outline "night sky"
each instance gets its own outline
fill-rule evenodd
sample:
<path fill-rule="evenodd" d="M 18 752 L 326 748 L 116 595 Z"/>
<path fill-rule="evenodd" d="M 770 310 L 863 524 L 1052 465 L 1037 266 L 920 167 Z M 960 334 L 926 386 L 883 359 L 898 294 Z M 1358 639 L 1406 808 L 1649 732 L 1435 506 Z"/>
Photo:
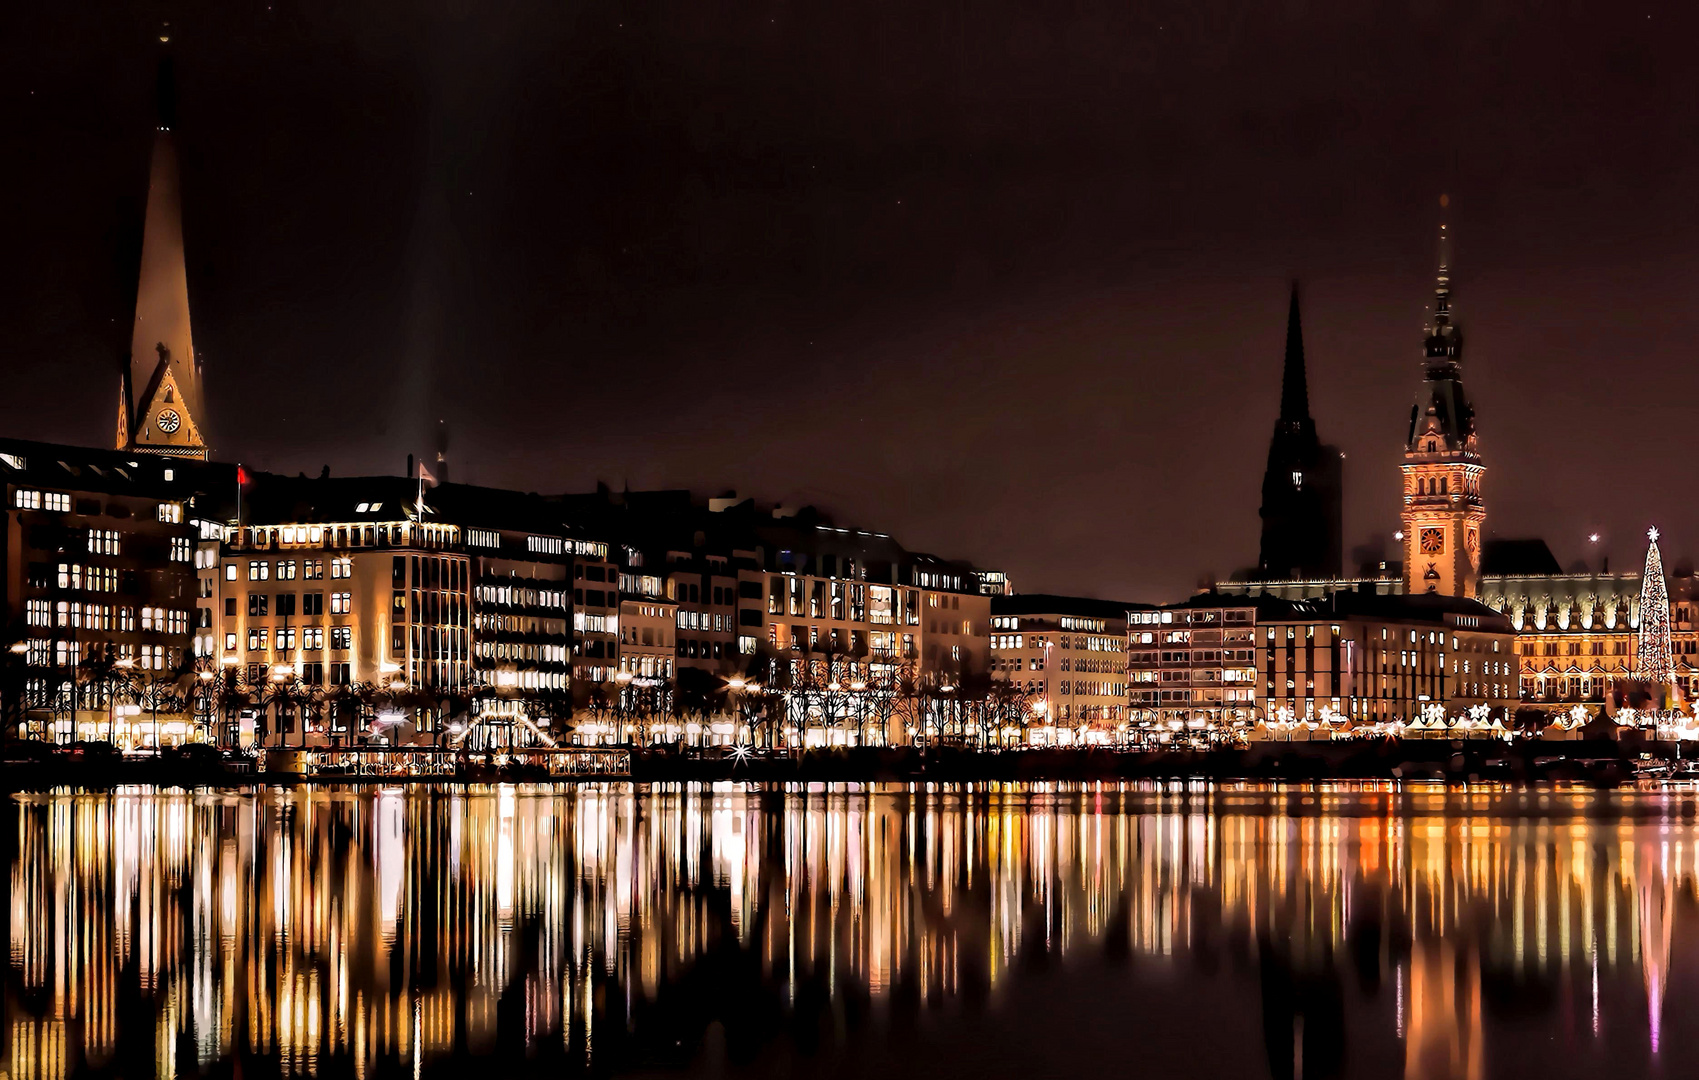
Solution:
<path fill-rule="evenodd" d="M 844 523 L 889 531 L 910 546 L 1009 570 L 1020 589 L 1163 601 L 1256 560 L 1258 489 L 1278 398 L 1288 280 L 1302 278 L 1312 404 L 1323 437 L 1346 450 L 1346 549 L 1396 529 L 1396 466 L 1414 393 L 1443 192 L 1449 193 L 1466 380 L 1479 413 L 1490 535 L 1544 535 L 1566 565 L 1601 531 L 1616 570 L 1638 565 L 1646 525 L 1662 526 L 1670 560 L 1699 549 L 1691 373 L 1699 353 L 1699 19 L 1690 5 L 1469 2 L 856 0 L 852 3 L 228 0 L 200 5 L 29 3 L 9 12 L 0 76 L 7 130 L 7 240 L 0 291 L 8 334 L 0 434 L 105 445 L 114 427 L 117 366 L 128 344 L 161 20 L 169 19 L 178 71 L 191 300 L 217 456 L 282 471 L 395 472 L 448 421 L 454 479 L 539 490 L 674 486 L 822 505 Z"/>

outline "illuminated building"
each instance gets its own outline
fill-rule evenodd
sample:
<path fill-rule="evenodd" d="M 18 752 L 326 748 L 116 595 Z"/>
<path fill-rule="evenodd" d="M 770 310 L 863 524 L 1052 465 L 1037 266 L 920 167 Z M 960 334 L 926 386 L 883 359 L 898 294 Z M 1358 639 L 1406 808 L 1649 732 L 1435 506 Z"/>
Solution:
<path fill-rule="evenodd" d="M 664 598 L 662 580 L 649 575 L 625 574 L 622 578 L 620 613 L 620 652 L 618 664 L 619 675 L 670 684 L 675 672 L 677 603 Z"/>
<path fill-rule="evenodd" d="M 1440 267 L 1431 317 L 1424 346 L 1424 383 L 1411 415 L 1404 455 L 1402 505 L 1404 588 L 1406 594 L 1432 593 L 1473 599 L 1477 593 L 1485 510 L 1481 485 L 1485 470 L 1479 453 L 1474 414 L 1461 382 L 1462 333 L 1452 320 L 1450 280 L 1445 228 L 1442 224 Z"/>
<path fill-rule="evenodd" d="M 1342 486 L 1343 456 L 1336 448 L 1321 444 L 1309 406 L 1297 283 L 1293 284 L 1290 302 L 1284 360 L 1280 414 L 1274 427 L 1262 489 L 1262 530 L 1257 577 L 1267 579 L 1338 578 L 1342 568 Z"/>
<path fill-rule="evenodd" d="M 1128 718 L 1128 614 L 1133 609 L 1145 610 L 1149 606 L 1042 594 L 994 595 L 991 607 L 990 667 L 993 678 L 1011 683 L 1025 694 L 1037 724 L 1115 730 Z"/>
<path fill-rule="evenodd" d="M 1481 705 L 1501 712 L 1514 707 L 1520 681 L 1510 621 L 1474 602 L 1434 596 L 1402 597 L 1340 591 L 1320 600 L 1285 601 L 1263 596 L 1256 604 L 1262 714 L 1266 718 L 1329 719 L 1369 723 L 1417 720 L 1427 705 L 1442 706 L 1447 716 L 1458 717 Z"/>
<path fill-rule="evenodd" d="M 1514 707 L 1520 681 L 1511 620 L 1476 601 L 1450 597 L 1387 595 L 1366 585 L 1358 591 L 1337 590 L 1317 598 L 1290 600 L 1267 594 L 1248 595 L 1222 589 L 1152 611 L 1129 614 L 1129 653 L 1134 719 L 1151 719 L 1167 730 L 1245 728 L 1257 720 L 1322 718 L 1367 723 L 1416 720 L 1425 706 L 1438 705 L 1454 718 L 1482 705 L 1501 711 Z"/>
<path fill-rule="evenodd" d="M 654 646 L 626 634 L 620 648 L 635 650 L 625 672 L 638 679 L 645 661 L 656 669 L 670 660 L 660 641 L 669 638 L 671 670 L 690 669 L 719 689 L 736 680 L 748 701 L 762 691 L 784 691 L 790 726 L 804 739 L 902 741 L 909 733 L 889 705 L 890 690 L 902 682 L 940 692 L 988 670 L 991 596 L 982 591 L 979 572 L 964 564 L 909 551 L 885 534 L 839 526 L 813 507 L 764 509 L 733 494 L 699 503 L 685 491 L 615 492 L 603 489 L 592 495 L 565 496 L 562 510 L 589 532 L 607 538 L 622 558 L 622 580 L 631 617 L 648 620 Z M 671 634 L 663 634 L 660 618 L 673 619 Z"/>
<path fill-rule="evenodd" d="M 249 696 L 239 707 L 273 743 L 306 742 L 317 695 L 347 695 L 360 687 L 365 699 L 323 709 L 317 733 L 334 738 L 364 735 L 368 716 L 391 731 L 402 722 L 430 732 L 444 710 L 438 703 L 472 688 L 471 567 L 461 526 L 441 520 L 420 496 L 417 482 L 399 478 L 294 479 L 260 474 L 244 486 L 240 524 L 229 530 L 221 555 L 220 666 L 234 669 Z"/>
<path fill-rule="evenodd" d="M 187 719 L 177 699 L 193 696 L 196 629 L 198 625 L 196 560 L 204 491 L 234 475 L 228 468 L 123 453 L 3 439 L 0 443 L 0 479 L 7 511 L 0 541 L 5 546 L 0 601 L 7 622 L 5 724 L 26 718 L 32 735 L 60 740 L 105 739 L 128 746 L 183 741 Z"/>
<path fill-rule="evenodd" d="M 367 691 L 357 712 L 389 717 L 385 738 L 436 733 L 444 716 L 468 711 L 478 723 L 506 726 L 509 736 L 527 740 L 571 716 L 574 669 L 591 685 L 612 680 L 620 662 L 620 576 L 605 541 L 589 539 L 562 520 L 558 505 L 543 497 L 457 484 L 430 485 L 400 477 L 306 479 L 257 474 L 244 486 L 243 524 L 224 546 L 222 664 L 239 666 L 250 683 L 275 673 L 307 690 L 359 687 Z M 329 710 L 319 733 L 335 738 L 353 733 Z M 278 741 L 295 729 L 287 716 Z"/>
<path fill-rule="evenodd" d="M 1215 728 L 1252 722 L 1258 706 L 1256 655 L 1256 602 L 1243 597 L 1210 592 L 1159 609 L 1129 612 L 1129 675 L 1133 695 L 1132 718 L 1168 730 Z"/>
<path fill-rule="evenodd" d="M 1614 681 L 1634 678 L 1641 614 L 1642 573 L 1579 570 L 1565 574 L 1542 540 L 1489 542 L 1481 582 L 1481 600 L 1508 617 L 1516 631 L 1516 647 L 1521 659 L 1521 702 L 1548 712 L 1563 712 L 1578 706 L 1595 711 L 1603 706 Z M 1691 697 L 1699 688 L 1699 624 L 1695 621 L 1694 580 L 1690 568 L 1681 568 L 1671 575 L 1667 587 L 1671 644 L 1671 681 Z"/>
<path fill-rule="evenodd" d="M 161 61 L 158 86 L 158 122 L 153 145 L 135 314 L 128 361 L 121 372 L 115 448 L 131 454 L 153 454 L 201 460 L 208 456 L 203 427 L 206 419 L 201 385 L 202 371 L 192 343 L 182 225 L 180 179 L 175 141 L 175 89 L 171 62 L 168 56 Z"/>

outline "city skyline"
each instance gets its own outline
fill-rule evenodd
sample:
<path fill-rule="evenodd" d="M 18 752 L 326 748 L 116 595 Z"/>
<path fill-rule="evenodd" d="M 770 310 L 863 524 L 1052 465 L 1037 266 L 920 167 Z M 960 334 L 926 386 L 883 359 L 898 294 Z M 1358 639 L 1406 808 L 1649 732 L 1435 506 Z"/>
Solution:
<path fill-rule="evenodd" d="M 1056 53 L 1033 59 L 958 27 L 927 21 L 915 65 L 959 48 L 962 97 L 932 98 L 907 66 L 879 97 L 859 69 L 820 71 L 799 114 L 769 115 L 743 148 L 711 125 L 694 136 L 627 115 L 642 94 L 699 121 L 691 94 L 718 89 L 728 119 L 760 117 L 761 90 L 796 79 L 803 47 L 825 49 L 826 14 L 684 32 L 670 19 L 563 29 L 523 5 L 464 42 L 441 11 L 426 12 L 430 34 L 384 51 L 385 13 L 336 25 L 290 9 L 258 22 L 192 7 L 98 26 L 73 58 L 58 14 L 29 12 L 25 34 L 43 45 L 10 84 L 35 159 L 14 273 L 25 357 L 0 418 L 11 435 L 99 445 L 109 428 L 111 394 L 100 379 L 124 344 L 99 329 L 128 317 L 126 226 L 140 222 L 156 15 L 171 17 L 181 65 L 190 276 L 215 452 L 278 471 L 397 472 L 406 453 L 432 450 L 434 421 L 448 419 L 460 479 L 537 490 L 680 486 L 805 502 L 1011 572 L 1020 589 L 1161 600 L 1255 562 L 1257 464 L 1277 404 L 1285 282 L 1303 279 L 1312 412 L 1346 454 L 1346 553 L 1377 532 L 1391 545 L 1398 446 L 1386 434 L 1408 405 L 1440 191 L 1453 196 L 1461 318 L 1471 333 L 1470 387 L 1490 425 L 1489 536 L 1545 536 L 1564 565 L 1590 554 L 1590 532 L 1626 567 L 1653 520 L 1680 557 L 1697 525 L 1667 483 L 1621 462 L 1674 458 L 1688 426 L 1670 384 L 1699 331 L 1681 298 L 1694 276 L 1686 227 L 1639 170 L 1680 108 L 1613 127 L 1613 152 L 1572 185 L 1548 180 L 1662 71 L 1671 27 L 1611 26 L 1604 61 L 1562 32 L 1498 15 L 1518 43 L 1507 62 L 1540 77 L 1554 56 L 1590 97 L 1513 103 L 1533 118 L 1519 134 L 1482 95 L 1492 64 L 1470 44 L 1439 91 L 1445 136 L 1410 118 L 1420 61 L 1438 34 L 1481 28 L 1459 11 L 1338 31 L 1389 47 L 1387 75 L 1357 79 L 1356 120 L 1340 122 L 1341 97 L 1282 67 L 1260 112 L 1239 88 L 1110 117 L 1223 135 L 1217 162 L 1193 149 L 1152 164 L 1070 108 L 1108 93 L 1106 59 L 1064 88 Z M 1056 171 L 1115 150 L 1082 184 L 1094 190 L 1119 179 L 1146 196 L 1082 230 L 1083 192 L 1041 169 L 1043 140 L 1007 119 L 975 138 L 946 134 L 1002 71 L 1054 92 Z M 1261 71 L 1327 12 L 1234 25 L 1220 54 Z M 532 54 L 499 79 L 488 60 L 518 26 L 585 62 L 551 75 Z M 1106 36 L 1129 45 L 1173 31 L 1176 64 L 1208 50 L 1208 24 L 1176 11 L 1164 30 L 1115 23 Z M 1412 137 L 1354 187 L 1320 182 L 1402 134 Z M 616 86 L 615 104 L 538 105 L 530 90 Z M 1210 521 L 1148 519 L 1199 489 L 1215 496 Z M 908 135 L 865 126 L 878 104 L 912 106 Z M 998 139 L 1009 147 L 1015 179 L 976 179 Z M 709 64 L 741 43 L 750 49 L 742 81 Z M 938 169 L 914 149 L 921 130 L 942 138 Z M 748 244 L 715 230 L 769 220 Z M 1225 162 L 1266 164 L 1230 182 Z M 873 16 L 867 31 L 883 42 L 897 31 Z M 1249 194 L 1264 214 L 1248 219 L 1234 201 Z M 1031 219 L 1015 229 L 1011 196 Z"/>

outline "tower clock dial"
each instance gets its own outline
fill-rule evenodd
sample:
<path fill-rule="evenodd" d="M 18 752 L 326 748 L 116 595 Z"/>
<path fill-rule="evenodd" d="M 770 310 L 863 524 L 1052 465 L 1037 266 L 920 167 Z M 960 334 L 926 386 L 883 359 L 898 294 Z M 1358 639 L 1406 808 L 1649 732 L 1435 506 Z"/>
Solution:
<path fill-rule="evenodd" d="M 156 426 L 163 433 L 168 435 L 177 431 L 181 423 L 181 418 L 175 410 L 167 409 L 160 412 L 156 419 Z"/>
<path fill-rule="evenodd" d="M 1420 533 L 1420 548 L 1423 554 L 1441 555 L 1444 550 L 1444 530 L 1440 528 L 1423 528 Z"/>

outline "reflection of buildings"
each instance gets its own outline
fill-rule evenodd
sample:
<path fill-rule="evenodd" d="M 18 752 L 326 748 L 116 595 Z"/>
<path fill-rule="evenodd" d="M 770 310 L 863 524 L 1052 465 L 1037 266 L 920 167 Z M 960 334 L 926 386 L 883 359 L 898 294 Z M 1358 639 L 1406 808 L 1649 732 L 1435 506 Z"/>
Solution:
<path fill-rule="evenodd" d="M 1191 792 L 1125 787 L 925 792 L 828 789 L 776 801 L 756 793 L 660 786 L 641 800 L 622 788 L 357 793 L 319 790 L 299 795 L 117 794 L 30 797 L 16 802 L 4 1054 L 13 1080 L 105 1066 L 144 1047 L 164 1072 L 244 1058 L 290 1071 L 351 1067 L 355 1075 L 519 1046 L 539 1059 L 614 1061 L 683 1041 L 686 1055 L 716 1014 L 747 1044 L 778 1037 L 784 1016 L 853 995 L 920 1004 L 1002 986 L 1028 953 L 1133 952 L 1152 958 L 1257 956 L 1265 987 L 1298 989 L 1266 1004 L 1270 1052 L 1319 1064 L 1335 1053 L 1339 987 L 1381 987 L 1369 1006 L 1385 1019 L 1378 1037 L 1403 1036 L 1408 1077 L 1480 1075 L 1493 987 L 1585 986 L 1592 968 L 1651 1004 L 1647 1046 L 1655 1051 L 1679 900 L 1693 897 L 1694 826 L 1581 818 L 1591 798 L 1552 793 L 1542 821 L 1503 815 L 1518 795 L 1421 796 L 1376 789 L 1278 794 L 1199 786 Z M 1599 1004 L 1579 990 L 1544 1007 L 1583 1016 Z M 771 1002 L 771 1009 L 719 1015 L 728 1000 Z M 682 1001 L 698 1026 L 677 1030 Z"/>
<path fill-rule="evenodd" d="M 1455 1077 L 1477 1080 L 1484 1075 L 1479 958 L 1472 953 L 1461 955 L 1449 941 L 1428 939 L 1417 944 L 1410 959 L 1406 1069 L 1406 1080 Z"/>

